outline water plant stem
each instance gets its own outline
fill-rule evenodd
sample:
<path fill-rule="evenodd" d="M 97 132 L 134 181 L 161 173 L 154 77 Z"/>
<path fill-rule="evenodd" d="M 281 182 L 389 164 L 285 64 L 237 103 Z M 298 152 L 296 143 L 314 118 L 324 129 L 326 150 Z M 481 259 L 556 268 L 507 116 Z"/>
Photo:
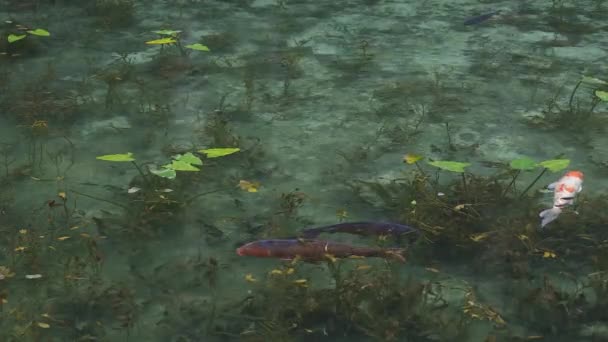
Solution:
<path fill-rule="evenodd" d="M 69 190 L 72 192 L 79 195 L 86 197 L 103 202 L 111 204 L 117 206 L 126 210 L 128 210 L 130 209 L 126 206 L 110 200 L 104 199 L 90 195 L 82 193 L 78 191 L 74 190 Z"/>
<path fill-rule="evenodd" d="M 142 178 L 144 183 L 147 185 L 145 186 L 150 186 L 148 179 L 141 168 L 135 161 L 131 161 L 131 163 L 135 166 Z"/>
<path fill-rule="evenodd" d="M 509 184 L 507 186 L 503 192 L 501 196 L 501 197 L 505 197 L 508 191 L 514 183 L 517 178 L 521 172 L 521 170 L 517 170 L 517 171 L 513 177 L 513 178 Z"/>
<path fill-rule="evenodd" d="M 548 169 L 547 168 L 543 168 L 543 169 L 540 173 L 528 187 L 521 193 L 520 198 L 524 198 L 523 197 L 532 186 L 545 174 Z"/>
<path fill-rule="evenodd" d="M 461 174 L 462 178 L 464 193 L 465 193 L 465 197 L 469 198 L 468 197 L 468 193 L 466 179 L 465 174 L 463 171 Z"/>

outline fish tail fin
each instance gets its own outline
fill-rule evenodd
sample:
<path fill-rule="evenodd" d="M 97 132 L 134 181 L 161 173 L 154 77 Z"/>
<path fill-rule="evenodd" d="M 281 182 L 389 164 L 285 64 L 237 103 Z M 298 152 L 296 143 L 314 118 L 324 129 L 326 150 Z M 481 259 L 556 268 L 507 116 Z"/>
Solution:
<path fill-rule="evenodd" d="M 560 207 L 552 207 L 552 208 L 542 211 L 539 215 L 542 220 L 541 223 L 541 228 L 542 228 L 549 223 L 555 220 L 561 214 L 562 210 Z"/>
<path fill-rule="evenodd" d="M 406 259 L 405 254 L 406 250 L 398 248 L 391 248 L 384 251 L 384 256 L 398 261 L 404 263 L 406 262 Z"/>

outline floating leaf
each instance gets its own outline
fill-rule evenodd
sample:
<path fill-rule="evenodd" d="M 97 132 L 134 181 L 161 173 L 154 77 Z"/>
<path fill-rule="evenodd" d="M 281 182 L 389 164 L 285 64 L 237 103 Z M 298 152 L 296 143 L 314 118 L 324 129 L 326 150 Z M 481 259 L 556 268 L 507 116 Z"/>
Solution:
<path fill-rule="evenodd" d="M 60 236 L 62 237 L 58 237 L 57 240 L 62 241 L 66 240 L 70 238 L 70 236 Z"/>
<path fill-rule="evenodd" d="M 470 163 L 457 162 L 451 161 L 429 161 L 428 164 L 439 168 L 443 170 L 460 173 L 465 172 L 464 168 L 465 168 L 471 165 Z"/>
<path fill-rule="evenodd" d="M 163 38 L 149 41 L 145 42 L 145 44 L 152 45 L 159 45 L 172 44 L 178 42 L 174 39 L 169 37 L 165 38 Z"/>
<path fill-rule="evenodd" d="M 25 275 L 25 278 L 28 279 L 38 279 L 42 278 L 42 275 L 40 274 L 33 274 L 29 275 Z"/>
<path fill-rule="evenodd" d="M 283 271 L 278 269 L 275 269 L 271 270 L 270 274 L 273 275 L 282 275 L 283 273 Z"/>
<path fill-rule="evenodd" d="M 135 161 L 135 158 L 133 158 L 133 153 L 129 152 L 125 154 L 116 154 L 97 156 L 96 159 L 107 161 L 118 162 L 128 162 Z"/>
<path fill-rule="evenodd" d="M 245 280 L 249 282 L 257 282 L 257 278 L 256 280 L 255 278 L 252 274 L 248 274 L 246 275 L 245 276 Z"/>
<path fill-rule="evenodd" d="M 195 44 L 186 45 L 185 48 L 186 48 L 198 51 L 210 51 L 210 49 L 206 46 L 204 45 L 199 43 L 195 43 Z"/>
<path fill-rule="evenodd" d="M 166 168 L 171 169 L 177 171 L 200 171 L 200 169 L 193 165 L 187 162 L 180 160 L 173 160 L 171 164 L 163 166 Z"/>
<path fill-rule="evenodd" d="M 38 327 L 45 329 L 51 328 L 49 327 L 51 326 L 47 323 L 41 322 L 39 322 L 37 323 Z"/>
<path fill-rule="evenodd" d="M 212 149 L 207 149 L 199 150 L 199 152 L 205 154 L 207 158 L 215 158 L 224 156 L 232 154 L 240 151 L 240 148 L 210 148 Z"/>
<path fill-rule="evenodd" d="M 438 269 L 430 267 L 429 267 L 424 268 L 428 271 L 435 273 L 439 273 L 440 271 Z"/>
<path fill-rule="evenodd" d="M 244 180 L 240 180 L 239 185 L 240 188 L 249 192 L 257 192 L 260 185 L 258 182 L 251 182 Z"/>
<path fill-rule="evenodd" d="M 151 31 L 154 33 L 161 35 L 175 36 L 183 31 L 179 30 L 158 30 L 156 31 Z"/>
<path fill-rule="evenodd" d="M 568 167 L 570 160 L 566 159 L 557 159 L 553 160 L 548 160 L 540 162 L 539 165 L 545 168 L 546 168 L 552 172 L 556 172 L 564 169 Z"/>
<path fill-rule="evenodd" d="M 160 177 L 170 179 L 175 179 L 176 177 L 176 171 L 172 169 L 166 168 L 163 168 L 159 169 L 151 169 L 150 172 Z"/>
<path fill-rule="evenodd" d="M 608 92 L 606 91 L 596 90 L 595 92 L 595 96 L 597 96 L 601 101 L 608 102 Z"/>
<path fill-rule="evenodd" d="M 33 35 L 40 36 L 50 36 L 50 33 L 46 30 L 38 28 L 39 29 L 31 30 L 27 31 L 27 33 L 29 33 Z"/>
<path fill-rule="evenodd" d="M 9 34 L 7 38 L 8 43 L 12 43 L 23 39 L 27 36 L 24 34 L 25 35 L 21 35 Z"/>
<path fill-rule="evenodd" d="M 174 156 L 174 159 L 181 162 L 187 163 L 193 165 L 203 165 L 203 163 L 200 158 L 189 152 L 182 155 L 180 155 Z"/>
<path fill-rule="evenodd" d="M 522 158 L 513 160 L 510 162 L 510 166 L 512 169 L 519 170 L 530 170 L 534 169 L 538 167 L 538 164 L 533 160 L 529 158 L 526 157 Z"/>
<path fill-rule="evenodd" d="M 406 154 L 403 159 L 405 163 L 409 164 L 413 164 L 423 159 L 424 157 L 419 155 L 413 154 Z"/>
<path fill-rule="evenodd" d="M 593 85 L 608 85 L 608 82 L 593 77 L 583 76 L 581 82 Z"/>

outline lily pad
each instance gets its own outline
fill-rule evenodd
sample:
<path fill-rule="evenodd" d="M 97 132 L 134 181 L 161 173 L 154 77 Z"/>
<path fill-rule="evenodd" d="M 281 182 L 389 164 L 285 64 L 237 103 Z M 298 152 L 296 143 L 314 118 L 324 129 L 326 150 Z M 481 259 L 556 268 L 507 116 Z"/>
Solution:
<path fill-rule="evenodd" d="M 607 82 L 603 80 L 592 77 L 587 76 L 583 76 L 582 81 L 584 83 L 594 85 L 608 85 L 608 82 Z"/>
<path fill-rule="evenodd" d="M 196 44 L 190 44 L 185 46 L 185 48 L 186 48 L 199 51 L 210 51 L 210 49 L 208 47 L 204 45 L 199 43 L 194 43 Z"/>
<path fill-rule="evenodd" d="M 30 30 L 27 31 L 27 33 L 38 36 L 50 36 L 50 33 L 46 30 L 39 28 L 38 29 Z"/>
<path fill-rule="evenodd" d="M 197 151 L 204 154 L 205 154 L 207 158 L 214 158 L 221 157 L 235 153 L 240 151 L 240 148 L 212 148 L 210 149 L 204 149 Z"/>
<path fill-rule="evenodd" d="M 193 154 L 189 152 L 186 153 L 182 155 L 177 155 L 173 157 L 175 160 L 181 162 L 193 165 L 203 165 L 203 163 L 201 159 Z"/>
<path fill-rule="evenodd" d="M 9 34 L 7 38 L 8 43 L 12 43 L 23 39 L 27 36 L 25 35 L 21 35 Z"/>
<path fill-rule="evenodd" d="M 97 155 L 96 159 L 100 160 L 116 162 L 130 162 L 135 161 L 135 158 L 133 158 L 133 154 L 130 152 L 123 154 L 114 154 L 98 156 Z"/>
<path fill-rule="evenodd" d="M 171 169 L 177 171 L 200 171 L 200 169 L 193 165 L 187 162 L 179 160 L 173 160 L 171 164 L 165 165 L 163 167 Z"/>
<path fill-rule="evenodd" d="M 163 168 L 159 169 L 151 169 L 150 172 L 160 177 L 171 179 L 175 179 L 176 177 L 176 171 L 172 169 L 166 168 Z"/>
<path fill-rule="evenodd" d="M 462 173 L 466 171 L 463 169 L 471 165 L 470 163 L 457 162 L 453 161 L 429 161 L 428 164 L 439 168 L 443 170 L 460 173 Z"/>
<path fill-rule="evenodd" d="M 538 167 L 538 164 L 533 160 L 529 158 L 526 157 L 522 158 L 513 160 L 510 162 L 510 166 L 512 169 L 519 170 L 530 170 L 534 169 Z"/>
<path fill-rule="evenodd" d="M 606 91 L 596 90 L 595 92 L 595 96 L 597 96 L 601 101 L 608 102 L 608 92 Z"/>
<path fill-rule="evenodd" d="M 167 38 L 163 38 L 149 41 L 145 42 L 146 44 L 151 45 L 159 45 L 172 44 L 177 42 L 175 39 L 168 37 Z"/>
<path fill-rule="evenodd" d="M 568 167 L 570 162 L 570 160 L 566 159 L 555 159 L 553 160 L 546 160 L 539 163 L 539 165 L 543 167 L 548 169 L 549 171 L 554 172 L 560 171 Z"/>

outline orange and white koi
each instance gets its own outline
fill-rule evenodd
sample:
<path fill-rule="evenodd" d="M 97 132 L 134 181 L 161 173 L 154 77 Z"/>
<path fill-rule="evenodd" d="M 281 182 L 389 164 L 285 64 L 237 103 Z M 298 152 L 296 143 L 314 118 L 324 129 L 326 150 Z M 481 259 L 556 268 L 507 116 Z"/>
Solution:
<path fill-rule="evenodd" d="M 573 204 L 575 196 L 582 190 L 582 185 L 584 176 L 582 172 L 578 171 L 569 171 L 561 178 L 557 182 L 551 183 L 547 188 L 554 191 L 554 198 L 553 207 L 545 210 L 540 213 L 541 223 L 541 228 L 553 221 L 561 214 L 563 207 Z"/>

